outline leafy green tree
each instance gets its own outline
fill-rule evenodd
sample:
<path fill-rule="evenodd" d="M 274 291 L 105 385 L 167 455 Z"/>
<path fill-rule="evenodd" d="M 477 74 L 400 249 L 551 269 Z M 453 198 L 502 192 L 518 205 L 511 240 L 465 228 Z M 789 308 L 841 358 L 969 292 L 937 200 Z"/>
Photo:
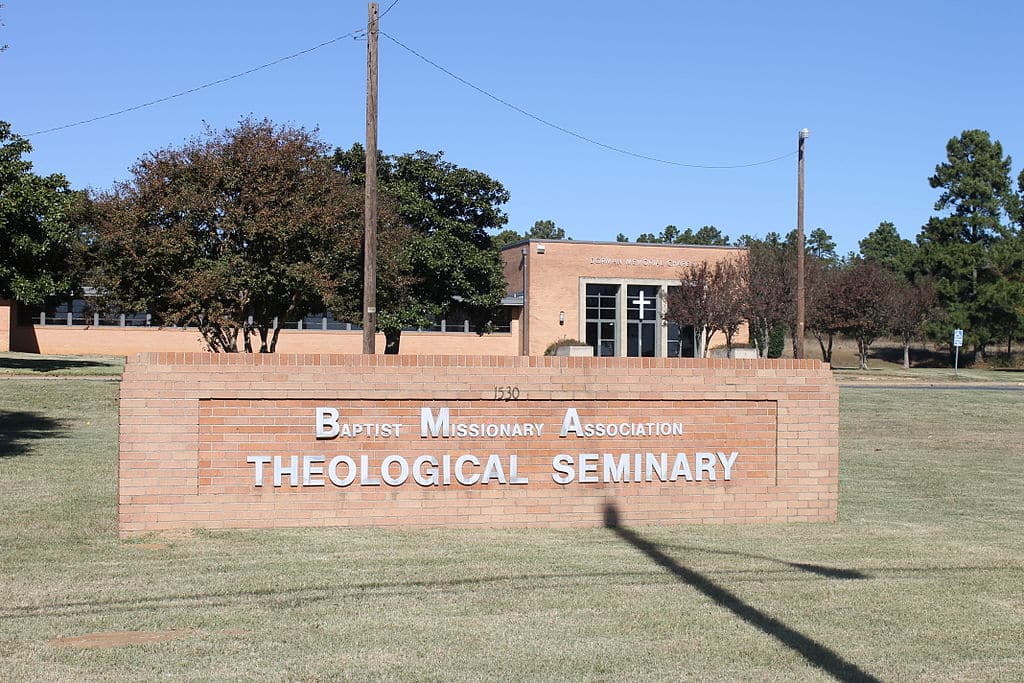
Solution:
<path fill-rule="evenodd" d="M 493 247 L 499 250 L 508 245 L 524 240 L 524 236 L 512 229 L 506 229 L 499 232 L 491 237 Z"/>
<path fill-rule="evenodd" d="M 805 246 L 808 254 L 812 255 L 819 259 L 828 263 L 837 263 L 839 259 L 836 249 L 836 244 L 831 236 L 823 228 L 816 228 L 810 232 L 807 238 Z"/>
<path fill-rule="evenodd" d="M 729 237 L 723 234 L 719 229 L 714 226 L 704 226 L 695 232 L 690 229 L 686 229 L 674 243 L 681 244 L 713 246 L 728 246 L 730 241 Z"/>
<path fill-rule="evenodd" d="M 530 230 L 526 232 L 525 237 L 532 239 L 569 240 L 573 239 L 567 236 L 565 230 L 555 225 L 554 221 L 550 220 L 537 220 Z"/>
<path fill-rule="evenodd" d="M 620 232 L 616 236 L 616 242 L 623 243 L 628 243 L 629 241 L 629 237 L 625 235 L 626 234 Z"/>
<path fill-rule="evenodd" d="M 1006 341 L 1007 354 L 1011 354 L 1013 341 L 1024 339 L 1024 235 L 1018 234 L 1009 236 L 993 245 L 989 253 L 994 279 L 992 283 L 982 291 L 979 304 L 990 315 L 994 340 Z"/>
<path fill-rule="evenodd" d="M 499 229 L 507 223 L 507 217 L 500 207 L 510 199 L 501 183 L 481 172 L 460 167 L 444 160 L 443 153 L 418 152 L 394 156 L 381 155 L 378 164 L 378 184 L 382 195 L 393 207 L 399 218 L 412 232 L 405 244 L 401 258 L 403 279 L 393 281 L 378 277 L 378 327 L 386 336 L 386 353 L 398 353 L 402 328 L 431 324 L 456 306 L 467 314 L 478 332 L 485 331 L 505 292 L 505 282 L 501 260 L 488 232 Z M 334 156 L 335 165 L 343 174 L 362 186 L 365 173 L 365 150 L 356 143 L 348 150 L 336 149 Z M 388 288 L 400 288 L 387 295 Z"/>
<path fill-rule="evenodd" d="M 893 222 L 883 221 L 863 239 L 859 241 L 859 253 L 864 260 L 876 263 L 894 272 L 908 275 L 913 270 L 916 251 L 916 247 L 914 243 L 900 236 Z"/>
<path fill-rule="evenodd" d="M 74 217 L 81 195 L 70 190 L 67 180 L 61 175 L 40 176 L 32 173 L 32 163 L 23 159 L 31 150 L 30 142 L 12 132 L 9 123 L 0 121 L 0 299 L 9 298 L 28 304 L 40 304 L 47 296 L 70 293 L 77 284 L 80 251 Z"/>
<path fill-rule="evenodd" d="M 1024 231 L 1024 169 L 1018 176 L 1018 190 L 1016 195 L 1009 204 L 1009 209 L 1011 218 L 1015 223 L 1018 229 L 1018 234 Z"/>
<path fill-rule="evenodd" d="M 681 231 L 674 225 L 668 225 L 657 235 L 650 233 L 641 233 L 637 238 L 637 243 L 658 243 L 667 244 L 690 245 L 725 246 L 729 245 L 729 238 L 721 233 L 719 229 L 713 226 L 704 226 L 696 231 L 689 228 Z M 628 241 L 628 237 L 619 233 L 622 238 L 616 241 Z"/>
<path fill-rule="evenodd" d="M 993 247 L 1014 234 L 1004 221 L 1005 212 L 1016 210 L 1010 179 L 1011 158 L 1003 156 L 1002 145 L 983 130 L 966 130 L 960 136 L 950 139 L 946 148 L 947 160 L 937 165 L 935 173 L 929 180 L 931 186 L 942 191 L 933 208 L 946 214 L 932 217 L 918 235 L 921 269 L 933 277 L 940 298 L 948 311 L 950 324 L 965 330 L 966 341 L 974 347 L 976 361 L 984 361 L 985 346 L 998 336 L 996 310 L 986 303 L 993 298 L 989 291 L 1000 279 L 990 253 Z M 948 330 L 943 330 L 940 337 L 945 337 Z"/>
<path fill-rule="evenodd" d="M 573 239 L 567 236 L 564 229 L 557 227 L 553 220 L 539 220 L 534 223 L 533 227 L 523 234 L 511 229 L 502 230 L 491 238 L 494 245 L 499 250 L 503 247 L 516 242 L 528 239 L 567 240 Z"/>
<path fill-rule="evenodd" d="M 326 145 L 304 129 L 279 127 L 266 120 L 243 119 L 236 128 L 217 133 L 211 130 L 178 148 L 160 150 L 143 156 L 132 169 L 132 178 L 97 199 L 95 206 L 100 261 L 105 265 L 102 284 L 116 304 L 131 310 L 149 310 L 160 323 L 197 326 L 211 351 L 237 352 L 240 334 L 244 351 L 253 352 L 257 336 L 260 352 L 275 352 L 281 323 L 322 309 L 328 297 L 358 300 L 361 269 L 362 199 L 360 189 L 334 170 Z M 395 229 L 386 211 L 382 217 L 382 251 L 387 254 Z"/>

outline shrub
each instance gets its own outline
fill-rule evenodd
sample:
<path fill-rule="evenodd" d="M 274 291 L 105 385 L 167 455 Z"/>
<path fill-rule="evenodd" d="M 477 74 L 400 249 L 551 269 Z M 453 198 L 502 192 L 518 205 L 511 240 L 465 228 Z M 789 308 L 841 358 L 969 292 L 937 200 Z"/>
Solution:
<path fill-rule="evenodd" d="M 568 338 L 562 338 L 551 343 L 546 349 L 544 353 L 545 356 L 554 356 L 558 348 L 566 346 L 586 346 L 587 344 L 576 339 Z"/>

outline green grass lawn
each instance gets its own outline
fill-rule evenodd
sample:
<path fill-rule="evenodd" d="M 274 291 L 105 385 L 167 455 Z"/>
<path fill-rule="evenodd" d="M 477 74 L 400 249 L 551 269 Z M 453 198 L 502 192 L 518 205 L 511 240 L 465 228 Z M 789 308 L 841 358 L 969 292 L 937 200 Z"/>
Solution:
<path fill-rule="evenodd" d="M 13 352 L 0 353 L 0 375 L 61 376 L 120 376 L 124 368 L 125 360 L 124 356 L 85 356 L 47 355 Z"/>
<path fill-rule="evenodd" d="M 645 527 L 619 529 L 492 531 L 299 530 L 210 532 L 120 541 L 115 529 L 116 383 L 71 380 L 0 379 L 0 680 L 672 680 L 1023 680 L 1024 668 L 1024 392 L 925 391 L 858 388 L 842 390 L 840 521 L 835 524 Z M 55 639 L 116 631 L 162 633 L 165 641 L 94 649 L 63 645 Z"/>

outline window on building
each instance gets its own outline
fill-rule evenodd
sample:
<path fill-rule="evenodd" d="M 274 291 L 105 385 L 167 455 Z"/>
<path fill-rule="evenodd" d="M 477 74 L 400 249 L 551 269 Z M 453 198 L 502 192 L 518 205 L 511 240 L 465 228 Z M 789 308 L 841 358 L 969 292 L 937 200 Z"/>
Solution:
<path fill-rule="evenodd" d="M 586 343 L 594 349 L 595 356 L 615 356 L 617 351 L 618 303 L 619 286 L 611 284 L 586 284 Z"/>
<path fill-rule="evenodd" d="M 634 357 L 654 357 L 657 353 L 658 319 L 657 311 L 659 287 L 655 285 L 627 285 L 626 316 L 626 328 L 627 356 Z"/>

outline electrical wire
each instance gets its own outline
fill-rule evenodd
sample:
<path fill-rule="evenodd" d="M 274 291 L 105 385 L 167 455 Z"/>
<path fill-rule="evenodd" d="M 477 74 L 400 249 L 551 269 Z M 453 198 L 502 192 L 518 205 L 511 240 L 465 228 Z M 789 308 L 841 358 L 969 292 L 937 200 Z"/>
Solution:
<path fill-rule="evenodd" d="M 351 37 L 357 37 L 361 30 L 356 30 L 331 39 L 314 46 L 232 75 L 202 84 L 198 86 L 116 111 L 93 117 L 25 134 L 24 137 L 31 137 L 41 135 L 79 126 L 131 112 L 171 100 L 225 83 L 254 73 L 276 65 L 296 58 Z M 388 11 L 399 1 L 394 1 Z"/>
<path fill-rule="evenodd" d="M 415 50 L 384 31 L 380 31 L 381 35 L 434 68 L 474 90 L 508 108 L 541 124 L 595 146 L 626 156 L 673 166 L 700 169 L 738 169 L 766 165 L 795 156 L 797 151 L 768 159 L 750 163 L 722 165 L 689 163 L 650 156 L 598 141 L 575 131 L 547 120 L 512 103 L 472 83 Z M 169 95 L 101 115 L 25 134 L 25 137 L 33 137 L 84 125 L 135 111 L 201 91 L 257 72 L 315 51 L 348 38 L 365 38 L 366 29 L 358 29 L 310 47 L 252 68 Z M 389 6 L 379 15 L 378 20 L 390 12 L 401 0 L 393 0 Z"/>
<path fill-rule="evenodd" d="M 740 169 L 770 164 L 797 155 L 796 151 L 768 159 L 749 163 L 722 165 L 688 163 L 654 157 L 604 143 L 547 120 L 520 107 L 472 83 L 423 55 L 384 31 L 379 33 L 421 60 L 470 88 L 512 110 L 544 125 L 592 145 L 627 156 L 673 166 L 700 169 Z"/>
<path fill-rule="evenodd" d="M 365 37 L 366 29 L 358 29 L 331 39 L 314 46 L 280 58 L 256 67 L 179 92 L 116 111 L 90 118 L 24 134 L 25 137 L 37 136 L 83 125 L 138 110 L 184 96 L 240 78 L 309 53 L 350 37 L 356 38 Z M 395 0 L 378 16 L 378 20 L 387 14 L 398 4 L 399 0 Z"/>

